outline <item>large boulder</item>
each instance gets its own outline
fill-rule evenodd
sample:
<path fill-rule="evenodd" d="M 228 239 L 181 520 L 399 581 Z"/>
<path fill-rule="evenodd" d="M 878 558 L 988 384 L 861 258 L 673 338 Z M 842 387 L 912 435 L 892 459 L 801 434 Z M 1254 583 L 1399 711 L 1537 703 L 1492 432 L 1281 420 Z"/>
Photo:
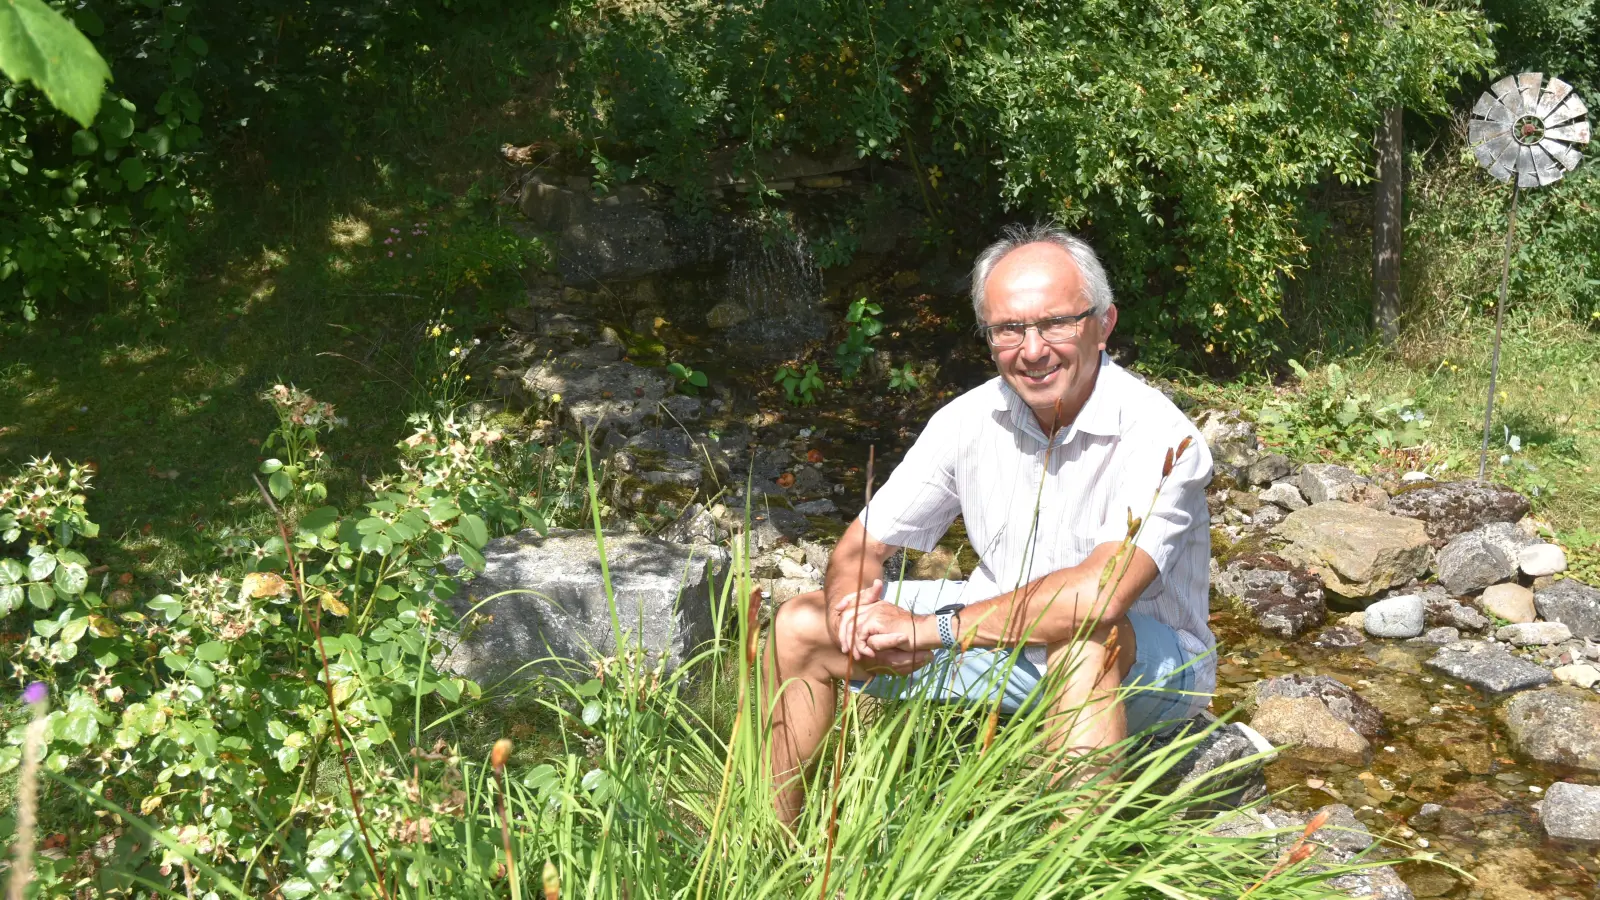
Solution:
<path fill-rule="evenodd" d="M 1514 745 L 1523 753 L 1541 762 L 1591 771 L 1600 771 L 1600 701 L 1591 692 L 1571 687 L 1555 687 L 1517 694 L 1504 707 L 1506 724 Z"/>
<path fill-rule="evenodd" d="M 1600 639 L 1600 590 L 1576 580 L 1568 578 L 1534 591 L 1534 602 L 1538 613 L 1544 620 L 1564 623 L 1574 636 Z"/>
<path fill-rule="evenodd" d="M 1231 562 L 1226 569 L 1213 577 L 1212 584 L 1219 593 L 1240 605 L 1254 617 L 1262 630 L 1285 639 L 1293 639 L 1323 623 L 1327 617 L 1323 587 L 1307 570 L 1295 566 L 1277 555 L 1264 553 L 1242 557 Z"/>
<path fill-rule="evenodd" d="M 1391 498 L 1387 508 L 1394 514 L 1416 518 L 1424 522 L 1433 545 L 1439 549 L 1456 536 L 1492 522 L 1516 522 L 1529 513 L 1530 503 L 1526 497 L 1505 486 L 1475 481 L 1427 483 L 1420 487 L 1403 491 Z"/>
<path fill-rule="evenodd" d="M 465 582 L 447 602 L 461 618 L 457 640 L 440 661 L 441 668 L 489 687 L 506 680 L 524 680 L 536 674 L 580 673 L 588 660 L 619 655 L 596 537 L 591 532 L 557 529 L 542 537 L 530 529 L 489 542 L 484 548 L 485 570 Z M 699 646 L 714 638 L 713 606 L 728 559 L 726 551 L 709 545 L 684 545 L 640 535 L 606 535 L 608 569 L 624 646 L 641 646 L 652 661 L 664 659 L 669 668 L 682 664 Z M 462 571 L 458 558 L 445 564 L 453 573 Z"/>
<path fill-rule="evenodd" d="M 1600 787 L 1566 782 L 1558 782 L 1550 786 L 1539 806 L 1540 818 L 1547 835 L 1554 839 L 1588 843 L 1600 843 Z"/>
<path fill-rule="evenodd" d="M 1422 523 L 1343 501 L 1326 501 L 1289 514 L 1272 532 L 1290 541 L 1282 556 L 1311 570 L 1332 591 L 1348 598 L 1368 597 L 1390 587 L 1401 585 L 1427 572 L 1433 554 Z"/>
<path fill-rule="evenodd" d="M 1289 675 L 1271 679 L 1258 684 L 1250 726 L 1275 745 L 1293 745 L 1293 756 L 1314 762 L 1362 765 L 1371 759 L 1370 739 L 1381 733 L 1382 723 L 1379 711 L 1346 686 L 1329 677 Z"/>
<path fill-rule="evenodd" d="M 1301 469 L 1298 480 L 1298 487 L 1309 503 L 1316 504 L 1331 501 L 1339 501 L 1380 508 L 1385 505 L 1388 496 L 1369 479 L 1346 467 L 1334 464 L 1317 463 L 1304 465 Z"/>
<path fill-rule="evenodd" d="M 1458 595 L 1478 592 L 1491 585 L 1513 578 L 1517 574 L 1518 559 L 1522 547 L 1538 541 L 1521 532 L 1513 523 L 1494 522 L 1455 536 L 1439 551 L 1436 566 L 1440 583 L 1453 593 Z"/>
<path fill-rule="evenodd" d="M 1502 693 L 1528 690 L 1551 681 L 1551 671 L 1513 655 L 1495 643 L 1482 641 L 1462 641 L 1441 647 L 1425 665 L 1483 690 Z"/>
<path fill-rule="evenodd" d="M 621 361 L 619 348 L 606 344 L 596 344 L 569 352 L 529 368 L 523 377 L 523 387 L 543 399 L 553 402 L 559 397 L 559 406 L 569 424 L 587 433 L 601 428 L 623 435 L 633 434 L 661 416 L 660 409 L 669 387 L 667 378 L 655 371 Z M 699 402 L 685 396 L 678 401 L 689 401 L 697 408 Z"/>

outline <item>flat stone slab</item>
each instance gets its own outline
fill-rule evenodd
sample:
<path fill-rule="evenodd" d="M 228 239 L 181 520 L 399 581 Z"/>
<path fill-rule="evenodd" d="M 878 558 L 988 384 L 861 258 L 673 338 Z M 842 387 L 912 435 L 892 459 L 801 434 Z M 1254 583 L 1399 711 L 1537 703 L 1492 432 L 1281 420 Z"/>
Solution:
<path fill-rule="evenodd" d="M 1534 592 L 1534 601 L 1538 614 L 1547 621 L 1557 621 L 1567 625 L 1574 636 L 1600 639 L 1600 590 L 1574 579 L 1566 578 Z"/>
<path fill-rule="evenodd" d="M 1426 662 L 1427 666 L 1478 688 L 1499 693 L 1522 691 L 1548 683 L 1553 679 L 1550 671 L 1541 666 L 1516 657 L 1493 643 L 1481 641 L 1461 641 L 1443 647 Z"/>
<path fill-rule="evenodd" d="M 1394 514 L 1416 518 L 1424 522 L 1429 536 L 1436 548 L 1440 548 L 1456 536 L 1492 522 L 1516 522 L 1528 513 L 1531 507 L 1528 498 L 1505 486 L 1475 481 L 1430 483 L 1422 487 L 1402 491 L 1391 498 L 1387 508 Z"/>
<path fill-rule="evenodd" d="M 1519 751 L 1541 762 L 1591 771 L 1600 771 L 1600 701 L 1590 692 L 1575 687 L 1561 686 L 1516 695 L 1505 704 L 1505 718 L 1512 741 Z"/>
<path fill-rule="evenodd" d="M 1355 598 L 1371 596 L 1388 587 L 1398 586 L 1427 572 L 1433 553 L 1423 523 L 1343 501 L 1326 501 L 1289 514 L 1272 532 L 1291 542 L 1282 555 L 1307 567 L 1322 580 L 1328 589 L 1343 596 Z"/>

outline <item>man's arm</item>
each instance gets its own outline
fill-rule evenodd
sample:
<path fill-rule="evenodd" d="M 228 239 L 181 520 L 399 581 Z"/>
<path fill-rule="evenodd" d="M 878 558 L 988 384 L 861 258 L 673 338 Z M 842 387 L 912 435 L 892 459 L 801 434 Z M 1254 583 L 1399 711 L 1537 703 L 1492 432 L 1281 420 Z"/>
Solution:
<path fill-rule="evenodd" d="M 834 608 L 849 598 L 853 607 L 857 601 L 854 597 L 858 592 L 869 591 L 860 596 L 859 603 L 864 605 L 877 601 L 884 572 L 884 563 L 896 548 L 872 537 L 858 518 L 851 523 L 836 545 L 829 562 L 824 581 L 824 593 L 831 611 L 828 620 L 831 633 L 836 639 L 842 611 Z M 874 583 L 879 583 L 879 590 L 871 593 Z"/>

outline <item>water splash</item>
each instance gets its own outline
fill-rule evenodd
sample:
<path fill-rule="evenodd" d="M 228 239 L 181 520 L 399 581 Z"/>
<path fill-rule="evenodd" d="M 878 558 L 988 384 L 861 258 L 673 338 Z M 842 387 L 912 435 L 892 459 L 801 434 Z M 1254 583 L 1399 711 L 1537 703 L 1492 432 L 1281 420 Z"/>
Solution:
<path fill-rule="evenodd" d="M 822 272 L 809 249 L 804 234 L 797 229 L 779 229 L 753 222 L 743 222 L 734 239 L 731 258 L 726 262 L 725 298 L 741 303 L 751 312 L 751 318 L 730 330 L 733 337 L 765 346 L 774 351 L 792 352 L 797 342 L 822 337 L 828 329 L 820 306 L 823 290 Z M 783 344 L 771 346 L 771 342 L 782 340 Z"/>

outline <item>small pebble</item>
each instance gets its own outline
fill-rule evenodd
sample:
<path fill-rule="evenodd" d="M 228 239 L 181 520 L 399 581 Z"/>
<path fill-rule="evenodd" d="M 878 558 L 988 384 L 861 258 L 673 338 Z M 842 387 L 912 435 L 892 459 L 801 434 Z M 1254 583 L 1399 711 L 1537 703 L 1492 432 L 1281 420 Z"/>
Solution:
<path fill-rule="evenodd" d="M 1543 788 L 1537 785 L 1529 785 L 1528 788 L 1529 792 L 1537 794 L 1543 792 Z"/>

